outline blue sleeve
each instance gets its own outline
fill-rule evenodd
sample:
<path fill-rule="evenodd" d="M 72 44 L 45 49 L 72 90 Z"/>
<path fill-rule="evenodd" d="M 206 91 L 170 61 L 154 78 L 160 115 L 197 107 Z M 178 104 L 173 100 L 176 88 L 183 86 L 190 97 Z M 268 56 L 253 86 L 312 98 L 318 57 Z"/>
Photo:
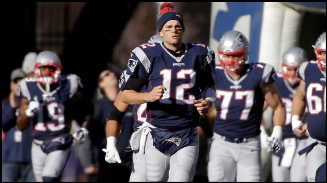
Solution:
<path fill-rule="evenodd" d="M 15 126 L 16 126 L 16 113 L 15 115 L 16 109 L 11 107 L 9 103 L 9 101 L 2 101 L 2 128 L 5 132 L 9 130 L 11 128 Z"/>

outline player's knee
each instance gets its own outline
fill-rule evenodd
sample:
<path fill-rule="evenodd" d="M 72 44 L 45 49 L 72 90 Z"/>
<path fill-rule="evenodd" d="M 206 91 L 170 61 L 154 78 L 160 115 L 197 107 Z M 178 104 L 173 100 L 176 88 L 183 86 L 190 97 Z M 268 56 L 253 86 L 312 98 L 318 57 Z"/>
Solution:
<path fill-rule="evenodd" d="M 59 182 L 59 179 L 55 177 L 50 177 L 44 176 L 42 178 L 44 183 L 45 182 Z"/>
<path fill-rule="evenodd" d="M 192 179 L 192 181 L 194 176 L 195 170 L 195 164 L 191 163 L 193 162 L 183 161 L 178 161 L 173 163 L 171 168 L 172 170 L 171 176 L 169 179 L 170 181 L 177 182 L 186 182 Z"/>
<path fill-rule="evenodd" d="M 43 179 L 46 178 L 58 178 L 60 173 L 60 171 L 59 167 L 57 168 L 56 168 L 52 166 L 45 166 L 42 173 L 42 177 Z M 46 180 L 45 182 L 47 182 Z M 51 180 L 50 182 L 52 182 Z"/>
<path fill-rule="evenodd" d="M 155 162 L 153 162 L 149 163 L 149 161 L 146 165 L 146 176 L 148 180 L 149 181 L 154 182 L 163 181 L 163 180 L 165 176 L 165 171 L 163 170 L 167 167 L 162 168 L 164 167 L 160 166 L 161 165 Z"/>

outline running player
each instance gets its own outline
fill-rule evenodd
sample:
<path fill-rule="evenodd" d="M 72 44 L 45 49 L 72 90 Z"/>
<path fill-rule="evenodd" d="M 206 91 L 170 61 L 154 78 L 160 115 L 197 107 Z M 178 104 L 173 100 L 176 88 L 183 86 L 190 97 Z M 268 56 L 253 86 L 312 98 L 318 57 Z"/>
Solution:
<path fill-rule="evenodd" d="M 291 118 L 292 103 L 293 97 L 299 85 L 300 81 L 296 76 L 296 72 L 300 64 L 304 62 L 308 61 L 306 52 L 302 48 L 296 47 L 292 47 L 284 52 L 282 59 L 282 72 L 277 74 L 277 78 L 275 83 L 281 96 L 283 102 L 286 109 L 286 118 L 285 127 L 283 130 L 282 140 L 282 144 L 285 150 L 283 153 L 275 154 L 272 155 L 272 177 L 274 182 L 304 182 L 307 180 L 305 174 L 305 156 L 299 156 L 296 152 L 306 146 L 306 142 L 307 136 L 300 137 L 296 137 L 292 131 Z M 264 105 L 264 111 L 267 107 L 266 101 Z"/>
<path fill-rule="evenodd" d="M 262 177 L 261 172 L 260 130 L 264 101 L 266 100 L 269 106 L 275 111 L 274 118 L 274 126 L 272 134 L 268 139 L 270 149 L 277 152 L 280 150 L 280 140 L 282 136 L 282 131 L 285 121 L 285 109 L 274 82 L 276 78 L 276 74 L 274 69 L 271 65 L 263 63 L 252 63 L 248 64 L 248 50 L 249 44 L 247 38 L 239 31 L 232 30 L 226 32 L 219 41 L 218 48 L 218 57 L 220 61 L 220 65 L 216 66 L 214 77 L 216 89 L 216 100 L 215 105 L 217 113 L 214 123 L 214 135 L 209 154 L 208 171 L 208 178 L 210 182 L 221 181 L 229 182 L 238 181 L 261 181 Z"/>
<path fill-rule="evenodd" d="M 182 37 L 185 29 L 182 17 L 173 7 L 170 3 L 163 3 L 160 8 L 160 16 L 158 20 L 158 30 L 164 41 L 162 43 L 148 44 L 144 44 L 137 47 L 132 51 L 127 70 L 129 77 L 122 92 L 122 101 L 132 105 L 137 104 L 147 103 L 147 111 L 146 122 L 131 136 L 131 148 L 145 154 L 145 160 L 146 164 L 145 169 L 147 181 L 164 181 L 169 173 L 168 181 L 192 181 L 193 179 L 199 151 L 199 135 L 196 127 L 199 119 L 199 114 L 205 114 L 212 105 L 212 98 L 205 97 L 206 100 L 200 100 L 201 96 L 201 92 L 200 88 L 210 87 L 215 88 L 211 74 L 214 66 L 214 52 L 208 47 L 202 44 L 190 43 L 182 43 Z M 140 88 L 146 85 L 146 92 L 140 92 Z"/>
<path fill-rule="evenodd" d="M 19 130 L 24 130 L 29 127 L 31 118 L 34 126 L 33 135 L 33 141 L 31 154 L 32 158 L 32 162 L 35 178 L 37 182 L 50 182 L 59 181 L 59 176 L 64 167 L 70 151 L 70 147 L 74 138 L 80 143 L 84 140 L 89 131 L 83 128 L 73 134 L 73 137 L 69 134 L 71 121 L 75 102 L 79 101 L 81 95 L 82 83 L 79 77 L 73 74 L 67 75 L 61 75 L 61 61 L 57 54 L 51 51 L 43 51 L 37 55 L 34 68 L 34 77 L 24 78 L 19 84 L 19 95 L 21 98 L 21 105 L 19 111 L 19 115 L 17 119 L 17 126 Z"/>
<path fill-rule="evenodd" d="M 317 168 L 326 162 L 326 31 L 318 37 L 314 46 L 314 51 L 317 59 L 318 60 L 302 63 L 297 71 L 297 76 L 301 79 L 300 83 L 292 102 L 292 128 L 295 135 L 300 137 L 308 133 L 309 137 L 307 140 L 309 145 L 305 148 L 299 151 L 300 156 L 306 152 L 306 174 L 308 182 L 314 182 L 315 180 Z M 299 119 L 303 116 L 306 106 L 307 108 L 307 123 L 303 123 Z"/>

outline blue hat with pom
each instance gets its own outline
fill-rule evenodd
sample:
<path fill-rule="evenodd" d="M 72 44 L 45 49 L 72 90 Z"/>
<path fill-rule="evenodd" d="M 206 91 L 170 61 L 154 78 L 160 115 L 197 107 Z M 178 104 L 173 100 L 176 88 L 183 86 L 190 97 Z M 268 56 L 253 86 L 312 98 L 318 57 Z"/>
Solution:
<path fill-rule="evenodd" d="M 185 29 L 182 16 L 178 13 L 170 3 L 164 2 L 160 7 L 160 12 L 158 22 L 158 32 L 160 32 L 165 23 L 170 20 L 178 20 L 181 24 L 184 32 L 185 30 Z"/>

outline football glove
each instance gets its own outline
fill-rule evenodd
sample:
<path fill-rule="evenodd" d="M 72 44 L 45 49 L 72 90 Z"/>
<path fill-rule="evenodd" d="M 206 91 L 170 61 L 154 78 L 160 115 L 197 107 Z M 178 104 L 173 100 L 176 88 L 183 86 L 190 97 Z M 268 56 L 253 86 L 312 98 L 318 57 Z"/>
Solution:
<path fill-rule="evenodd" d="M 25 112 L 26 116 L 31 117 L 32 117 L 38 112 L 40 105 L 38 101 L 30 101 L 29 104 L 28 109 L 25 110 Z"/>
<path fill-rule="evenodd" d="M 78 131 L 74 132 L 72 136 L 73 136 L 77 143 L 79 143 L 79 144 L 84 142 L 88 134 L 89 133 L 87 129 L 83 128 L 80 128 Z"/>
<path fill-rule="evenodd" d="M 116 146 L 116 141 L 117 141 L 116 137 L 112 136 L 109 136 L 107 139 L 107 145 L 106 149 L 104 148 L 101 150 L 104 151 L 106 153 L 105 157 L 105 161 L 107 161 L 109 163 L 117 163 L 115 162 L 121 163 L 121 160 L 118 152 Z"/>
<path fill-rule="evenodd" d="M 282 127 L 280 126 L 275 126 L 273 129 L 273 131 L 271 135 L 268 139 L 268 152 L 273 151 L 274 153 L 278 153 L 281 149 L 282 151 L 282 140 L 281 142 L 282 134 Z"/>

